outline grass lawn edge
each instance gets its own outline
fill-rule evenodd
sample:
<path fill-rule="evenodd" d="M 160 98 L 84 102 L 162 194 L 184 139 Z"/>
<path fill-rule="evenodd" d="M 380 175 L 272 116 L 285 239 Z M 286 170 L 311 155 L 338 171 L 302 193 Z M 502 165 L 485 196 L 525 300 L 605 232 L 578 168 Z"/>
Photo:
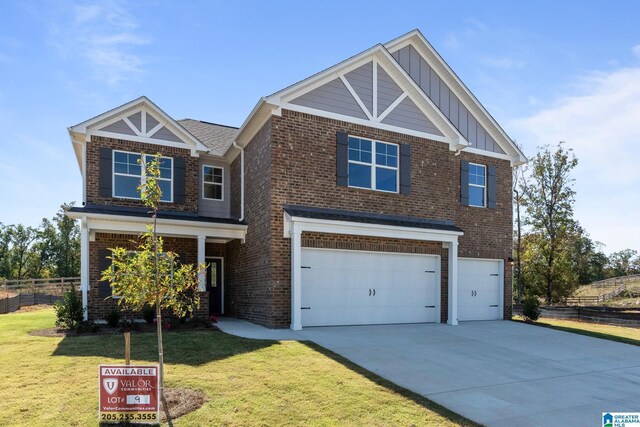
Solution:
<path fill-rule="evenodd" d="M 529 322 L 521 319 L 513 318 L 510 321 L 526 324 L 562 331 L 581 335 L 613 341 L 636 346 L 640 346 L 640 340 L 635 339 L 612 334 L 571 327 L 555 325 L 543 321 Z M 574 322 L 579 323 L 589 324 L 588 322 Z M 601 325 L 605 327 L 609 325 Z M 600 325 L 599 323 L 594 325 Z"/>

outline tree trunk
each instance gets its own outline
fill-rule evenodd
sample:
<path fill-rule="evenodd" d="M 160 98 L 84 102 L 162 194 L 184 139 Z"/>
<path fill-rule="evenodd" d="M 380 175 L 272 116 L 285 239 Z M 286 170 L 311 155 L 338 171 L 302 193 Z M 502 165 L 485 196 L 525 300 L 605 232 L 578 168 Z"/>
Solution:
<path fill-rule="evenodd" d="M 551 246 L 551 251 L 549 255 L 548 261 L 546 278 L 547 280 L 547 304 L 551 306 L 552 300 L 552 293 L 553 271 L 554 251 L 555 249 L 553 243 Z"/>
<path fill-rule="evenodd" d="M 158 248 L 157 245 L 157 209 L 154 209 L 153 218 L 154 221 L 153 226 L 153 235 L 155 271 L 156 306 L 157 331 L 158 343 L 159 367 L 159 382 L 160 396 L 163 402 L 164 400 L 164 377 L 163 354 L 162 322 L 159 286 Z"/>
<path fill-rule="evenodd" d="M 523 288 L 521 270 L 522 270 L 521 259 L 521 229 L 520 206 L 520 197 L 518 191 L 515 191 L 517 200 L 516 204 L 517 222 L 517 235 L 518 237 L 517 248 L 517 300 L 518 304 L 521 304 L 522 300 Z"/>

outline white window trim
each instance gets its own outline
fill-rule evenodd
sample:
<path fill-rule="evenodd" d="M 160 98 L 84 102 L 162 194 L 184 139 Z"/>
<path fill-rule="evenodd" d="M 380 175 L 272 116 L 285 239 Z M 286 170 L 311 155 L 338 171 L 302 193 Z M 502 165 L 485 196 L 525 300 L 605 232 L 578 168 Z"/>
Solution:
<path fill-rule="evenodd" d="M 372 159 L 371 163 L 369 163 L 358 161 L 353 161 L 347 158 L 349 165 L 350 163 L 371 167 L 371 187 L 362 187 L 349 184 L 349 177 L 347 176 L 348 187 L 382 192 L 395 194 L 399 194 L 400 186 L 400 149 L 399 144 L 392 143 L 366 138 L 360 137 L 353 135 L 348 135 L 348 139 L 352 137 L 357 139 L 370 141 L 372 144 L 372 152 L 371 150 Z M 392 167 L 384 165 L 379 165 L 375 163 L 376 157 L 376 143 L 379 143 L 396 146 L 397 150 L 397 167 Z M 376 175 L 375 168 L 382 168 L 396 171 L 396 190 L 394 191 L 385 190 L 376 188 Z M 348 171 L 348 164 L 347 169 Z"/>
<path fill-rule="evenodd" d="M 115 193 L 115 179 L 116 175 L 130 177 L 140 178 L 143 185 L 147 177 L 146 176 L 145 170 L 146 164 L 143 158 L 145 156 L 150 156 L 154 157 L 154 155 L 136 152 L 132 152 L 121 150 L 112 150 L 112 197 L 118 199 L 141 200 L 141 197 L 135 197 L 117 196 Z M 116 172 L 115 169 L 115 152 L 121 153 L 137 155 L 141 156 L 141 176 Z M 156 178 L 160 181 L 169 181 L 171 185 L 171 189 L 170 200 L 161 200 L 162 203 L 173 203 L 174 199 L 174 158 L 161 155 L 161 159 L 171 159 L 171 179 L 163 178 Z"/>
<path fill-rule="evenodd" d="M 224 180 L 225 182 L 224 173 L 224 169 L 223 167 L 204 164 L 202 167 L 202 188 L 201 186 L 202 198 L 203 200 L 220 201 L 224 201 Z M 209 182 L 205 182 L 205 176 L 204 169 L 207 167 L 214 169 L 220 169 L 222 172 L 222 182 L 220 183 Z M 205 193 L 204 189 L 206 184 L 215 185 L 221 187 L 221 199 L 209 198 L 205 197 Z"/>
<path fill-rule="evenodd" d="M 482 164 L 472 163 L 470 161 L 469 165 L 479 166 L 483 168 L 484 170 L 484 185 L 473 184 L 469 182 L 468 186 L 478 187 L 483 188 L 483 205 L 477 205 L 471 204 L 471 198 L 469 198 L 469 206 L 472 207 L 486 208 L 487 202 L 487 166 Z"/>

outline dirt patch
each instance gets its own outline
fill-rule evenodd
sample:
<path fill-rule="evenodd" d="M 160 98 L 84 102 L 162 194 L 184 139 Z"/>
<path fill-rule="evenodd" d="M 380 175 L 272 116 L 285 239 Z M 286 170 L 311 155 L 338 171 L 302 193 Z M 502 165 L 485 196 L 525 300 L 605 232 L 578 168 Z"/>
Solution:
<path fill-rule="evenodd" d="M 87 332 L 79 334 L 75 331 L 57 327 L 36 330 L 29 332 L 29 335 L 45 337 L 63 337 L 86 336 L 120 334 L 124 331 L 119 328 L 114 328 L 104 325 L 100 325 L 100 329 L 95 332 Z M 210 327 L 194 327 L 170 330 L 163 330 L 163 333 L 171 333 L 183 331 L 219 331 L 219 329 L 214 325 Z M 133 334 L 142 333 L 156 333 L 156 329 L 155 325 L 141 325 L 140 328 L 129 331 Z"/>
<path fill-rule="evenodd" d="M 174 420 L 198 409 L 208 400 L 206 396 L 202 391 L 182 388 L 167 388 L 165 391 L 165 399 L 169 415 L 169 419 Z M 165 409 L 164 401 L 161 404 L 161 422 L 167 422 L 167 412 Z"/>
<path fill-rule="evenodd" d="M 75 335 L 75 332 L 63 329 L 56 327 L 51 328 L 36 330 L 29 332 L 29 335 L 33 336 L 50 337 L 63 337 L 68 336 Z"/>
<path fill-rule="evenodd" d="M 20 306 L 22 307 L 18 310 L 14 312 L 16 313 L 21 313 L 37 311 L 50 308 L 52 307 L 52 305 L 46 304 L 36 304 L 38 305 L 24 306 Z"/>

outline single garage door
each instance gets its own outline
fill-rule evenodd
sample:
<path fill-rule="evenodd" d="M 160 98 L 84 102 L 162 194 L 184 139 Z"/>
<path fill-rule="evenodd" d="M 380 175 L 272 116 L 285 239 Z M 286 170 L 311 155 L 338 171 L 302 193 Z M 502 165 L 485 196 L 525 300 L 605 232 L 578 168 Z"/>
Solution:
<path fill-rule="evenodd" d="M 503 260 L 494 260 L 460 258 L 458 268 L 458 321 L 477 320 L 494 320 L 502 318 L 503 282 Z"/>
<path fill-rule="evenodd" d="M 439 256 L 407 254 L 302 248 L 302 326 L 350 325 L 435 322 L 437 313 L 439 273 Z"/>

